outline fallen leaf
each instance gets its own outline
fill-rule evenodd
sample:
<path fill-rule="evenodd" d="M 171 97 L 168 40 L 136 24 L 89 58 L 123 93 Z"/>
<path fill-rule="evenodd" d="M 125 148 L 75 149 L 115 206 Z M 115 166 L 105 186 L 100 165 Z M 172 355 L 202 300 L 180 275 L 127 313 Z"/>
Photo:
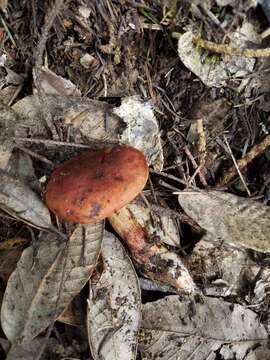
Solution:
<path fill-rule="evenodd" d="M 229 193 L 214 191 L 201 191 L 199 192 L 184 192 L 180 193 L 178 199 L 181 206 L 187 214 L 203 228 L 212 235 L 211 237 L 231 243 L 235 245 L 239 245 L 259 251 L 266 252 L 270 252 L 270 214 L 269 207 L 251 199 L 239 197 Z"/>
<path fill-rule="evenodd" d="M 52 230 L 52 228 L 49 210 L 47 208 L 34 192 L 26 185 L 18 179 L 13 178 L 4 171 L 0 169 L 0 181 L 1 185 L 0 194 L 0 208 L 19 220 L 38 228 L 43 229 Z"/>
<path fill-rule="evenodd" d="M 43 233 L 37 244 L 37 249 L 31 246 L 24 250 L 15 270 L 10 277 L 5 291 L 1 313 L 2 328 L 9 340 L 13 343 L 22 344 L 30 341 L 42 331 L 48 327 L 64 310 L 73 298 L 79 293 L 90 277 L 97 260 L 100 250 L 101 242 L 103 234 L 103 222 L 93 224 L 84 226 L 79 226 L 75 229 L 68 242 L 64 242 L 51 233 Z"/>
<path fill-rule="evenodd" d="M 130 145 L 140 150 L 144 153 L 149 164 L 153 165 L 154 169 L 161 171 L 163 167 L 163 153 L 159 128 L 153 109 L 150 102 L 144 102 L 137 96 L 130 96 L 132 97 L 127 97 L 122 100 L 121 106 L 114 108 L 114 113 L 122 118 L 126 124 L 126 127 L 123 131 L 120 137 L 121 141 Z"/>
<path fill-rule="evenodd" d="M 106 232 L 103 240 L 102 251 L 102 257 L 104 270 L 97 284 L 92 284 L 90 288 L 87 323 L 89 342 L 94 359 L 121 360 L 136 359 L 137 339 L 141 316 L 141 299 L 139 283 L 134 269 L 132 263 L 118 239 L 112 234 Z"/>
<path fill-rule="evenodd" d="M 237 296 L 239 302 L 243 304 L 250 303 L 255 303 L 260 304 L 263 308 L 263 300 L 267 301 L 266 289 L 270 284 L 270 267 L 265 262 L 263 269 L 259 263 L 255 261 L 251 254 L 243 248 L 237 248 L 224 242 L 222 243 L 215 241 L 215 238 L 212 239 L 210 234 L 206 234 L 194 247 L 190 256 L 186 257 L 184 263 L 198 287 L 203 289 L 204 294 L 210 296 L 223 296 L 221 297 Z M 251 285 L 254 291 L 249 290 Z M 259 310 L 259 306 L 255 309 Z"/>
<path fill-rule="evenodd" d="M 228 343 L 232 349 L 239 347 L 238 351 L 242 350 L 246 354 L 253 351 L 256 346 L 263 348 L 266 353 L 270 353 L 269 349 L 267 348 L 268 336 L 266 328 L 260 322 L 258 315 L 254 312 L 241 305 L 229 303 L 215 298 L 199 297 L 196 299 L 186 296 L 171 295 L 160 300 L 145 304 L 143 307 L 142 336 L 139 347 L 143 358 L 157 358 L 162 360 L 191 359 L 201 360 L 216 359 L 220 352 L 222 352 Z"/>
<path fill-rule="evenodd" d="M 32 159 L 28 154 L 22 151 L 18 150 L 13 152 L 8 164 L 6 168 L 6 170 L 10 176 L 14 176 L 12 177 L 19 179 L 29 186 L 32 190 L 40 191 L 40 184 L 36 177 Z"/>
<path fill-rule="evenodd" d="M 46 94 L 55 95 L 76 96 L 80 96 L 81 94 L 80 90 L 69 80 L 66 79 L 56 74 L 52 71 L 47 68 L 43 67 L 40 69 L 35 69 L 34 75 L 36 78 L 36 72 L 39 71 L 39 79 L 38 83 L 40 87 L 41 90 Z"/>
<path fill-rule="evenodd" d="M 223 87 L 230 79 L 241 78 L 248 74 L 252 73 L 255 65 L 255 58 L 238 57 L 227 55 L 223 55 L 221 57 L 213 57 L 213 53 L 210 52 L 207 59 L 203 61 L 202 52 L 197 46 L 193 44 L 194 35 L 190 30 L 181 35 L 178 42 L 178 54 L 183 64 L 199 78 L 206 85 L 210 87 Z M 255 42 L 253 43 L 258 43 L 254 38 L 255 29 L 251 23 L 246 23 L 244 22 L 241 28 L 230 34 L 231 43 L 230 46 L 235 47 L 244 47 L 247 40 Z"/>

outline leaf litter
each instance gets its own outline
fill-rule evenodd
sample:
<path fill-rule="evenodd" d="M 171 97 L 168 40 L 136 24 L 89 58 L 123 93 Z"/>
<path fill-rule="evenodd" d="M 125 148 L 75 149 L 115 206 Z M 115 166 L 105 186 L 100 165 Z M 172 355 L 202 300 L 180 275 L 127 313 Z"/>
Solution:
<path fill-rule="evenodd" d="M 269 202 L 266 158 L 267 149 L 259 150 L 255 147 L 269 130 L 267 115 L 267 91 L 260 88 L 260 94 L 256 93 L 259 77 L 267 83 L 267 73 L 262 70 L 266 62 L 244 57 L 234 58 L 229 54 L 211 58 L 211 49 L 198 49 L 192 44 L 181 43 L 191 29 L 206 34 L 211 43 L 227 47 L 226 41 L 247 47 L 261 45 L 257 21 L 246 22 L 246 10 L 254 14 L 255 5 L 232 2 L 228 9 L 226 1 L 201 3 L 196 1 L 175 8 L 174 1 L 163 4 L 148 1 L 141 7 L 133 2 L 115 7 L 111 1 L 101 1 L 98 7 L 94 2 L 88 5 L 66 4 L 51 31 L 57 36 L 48 38 L 46 60 L 51 66 L 42 68 L 45 34 L 34 71 L 37 90 L 25 91 L 27 76 L 16 69 L 18 59 L 7 52 L 1 56 L 6 72 L 2 78 L 0 128 L 1 132 L 0 167 L 10 179 L 7 195 L 2 195 L 3 207 L 11 216 L 0 213 L 4 228 L 1 242 L 10 239 L 9 230 L 16 237 L 10 219 L 15 218 L 35 241 L 24 251 L 20 260 L 12 259 L 12 267 L 17 265 L 7 284 L 2 310 L 3 326 L 13 341 L 24 340 L 24 345 L 13 344 L 7 358 L 32 358 L 32 351 L 40 357 L 40 348 L 54 340 L 55 345 L 51 356 L 55 357 L 57 340 L 53 338 L 34 337 L 49 326 L 49 331 L 60 310 L 64 311 L 76 294 L 86 301 L 82 288 L 90 276 L 80 280 L 77 273 L 70 279 L 73 263 L 65 251 L 71 243 L 57 238 L 57 232 L 39 234 L 39 230 L 57 230 L 40 198 L 32 190 L 42 195 L 43 184 L 54 165 L 69 157 L 82 146 L 87 147 L 120 142 L 130 144 L 144 151 L 149 163 L 167 181 L 159 182 L 158 173 L 151 174 L 149 183 L 142 195 L 143 205 L 131 204 L 127 208 L 133 215 L 136 224 L 143 232 L 144 247 L 134 256 L 134 243 L 125 244 L 134 263 L 140 261 L 138 271 L 152 279 L 153 288 L 145 287 L 140 298 L 140 287 L 130 260 L 114 236 L 106 234 L 102 260 L 108 255 L 104 272 L 99 271 L 100 262 L 91 281 L 90 301 L 96 302 L 89 310 L 87 325 L 90 345 L 96 358 L 114 358 L 121 353 L 135 359 L 139 328 L 141 327 L 140 356 L 176 359 L 189 356 L 198 359 L 265 359 L 269 357 L 266 330 L 269 325 L 269 223 L 268 207 L 249 199 L 236 197 L 228 192 L 242 194 L 237 179 L 223 192 L 219 192 L 214 202 L 207 197 L 212 191 L 200 192 L 202 198 L 197 197 L 202 178 L 215 187 L 222 165 L 225 173 L 231 161 L 222 137 L 225 131 L 235 157 L 242 158 L 251 149 L 257 154 L 240 170 L 257 198 L 265 203 Z M 164 288 L 168 294 L 176 290 L 167 286 L 176 278 L 166 276 L 177 262 L 188 280 L 190 295 L 185 297 L 179 288 L 177 297 L 164 296 Z M 25 47 L 22 56 L 33 51 L 28 42 L 37 43 L 38 25 L 43 25 L 34 9 L 30 22 L 34 30 L 24 40 Z M 184 31 L 178 43 L 179 56 L 191 72 L 184 68 L 175 51 L 162 53 L 173 44 L 168 37 L 176 24 L 176 30 Z M 15 147 L 29 149 L 27 160 L 14 161 Z M 99 252 L 97 248 L 92 264 L 79 263 L 74 269 L 86 273 L 88 267 L 94 268 Z M 39 285 L 49 272 L 50 263 L 59 270 L 44 287 Z M 1 15 L 2 21 L 13 46 L 25 36 L 20 28 L 19 38 L 13 37 Z M 132 325 L 126 317 L 128 301 L 132 301 L 135 321 Z M 85 313 L 80 312 L 72 325 L 86 327 Z M 226 100 L 227 109 L 213 111 L 220 98 Z M 206 114 L 198 115 L 204 102 L 214 105 Z M 182 211 L 173 194 L 179 187 L 186 190 L 179 197 Z M 185 56 L 190 55 L 197 61 L 196 69 L 188 65 Z M 12 270 L 0 268 L 0 275 L 5 282 Z M 102 315 L 106 315 L 107 327 L 100 327 L 97 321 Z M 126 288 L 126 281 L 129 286 L 126 301 L 117 301 Z M 57 222 L 60 234 L 64 234 L 70 226 Z M 34 312 L 29 303 L 33 298 L 41 306 Z M 85 247 L 81 241 L 75 254 L 84 253 Z M 72 291 L 66 298 L 65 285 L 72 283 Z M 39 184 L 33 179 L 33 168 L 40 178 Z M 143 301 L 143 320 L 139 322 L 141 301 Z M 100 282 L 110 283 L 110 293 Z M 28 299 L 23 292 L 23 287 L 30 289 Z M 156 208 L 161 209 L 162 217 L 153 213 Z M 18 27 L 13 18 L 7 25 Z M 5 10 L 5 16 L 11 17 L 9 10 L 10 4 Z M 197 191 L 187 195 L 186 187 Z M 51 123 L 46 121 L 46 111 L 50 114 Z M 199 238 L 196 222 L 202 227 Z M 125 263 L 126 269 L 114 274 Z M 55 46 L 55 38 L 64 45 Z M 152 258 L 144 255 L 152 249 Z M 0 251 L 7 262 L 9 255 Z M 79 350 L 74 357 L 84 357 Z M 109 295 L 114 294 L 116 282 L 116 300 Z M 30 8 L 14 15 L 19 17 Z M 132 328 L 131 336 L 124 331 Z M 0 28 L 0 41 L 4 33 Z M 194 108 L 197 112 L 194 124 Z M 137 50 L 135 38 L 139 39 Z M 9 50 L 9 39 L 5 44 Z"/>
<path fill-rule="evenodd" d="M 71 236 L 68 243 L 62 242 L 55 235 L 43 233 L 38 243 L 38 249 L 31 246 L 25 249 L 15 270 L 9 278 L 3 301 L 1 312 L 1 319 L 2 327 L 8 339 L 13 343 L 25 343 L 30 341 L 48 327 L 63 311 L 76 294 L 78 294 L 89 279 L 96 263 L 100 250 L 103 231 L 103 222 L 77 227 Z M 14 298 L 14 292 L 18 295 Z"/>
<path fill-rule="evenodd" d="M 102 250 L 101 254 L 104 269 L 97 283 L 91 280 L 88 304 L 87 327 L 90 347 L 94 359 L 127 359 L 136 359 L 136 351 L 141 318 L 141 300 L 139 282 L 133 265 L 126 252 L 118 239 L 113 234 L 106 232 L 103 239 Z"/>

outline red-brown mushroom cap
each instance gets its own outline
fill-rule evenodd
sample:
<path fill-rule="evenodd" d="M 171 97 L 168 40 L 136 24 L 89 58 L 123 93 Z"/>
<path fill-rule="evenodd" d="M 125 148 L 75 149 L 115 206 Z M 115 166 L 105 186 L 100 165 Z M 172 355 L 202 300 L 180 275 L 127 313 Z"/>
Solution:
<path fill-rule="evenodd" d="M 111 215 L 127 204 L 139 194 L 145 185 L 148 177 L 148 167 L 143 153 L 138 150 L 128 146 L 117 146 L 112 148 L 86 152 L 65 162 L 56 169 L 52 174 L 47 186 L 46 197 L 46 201 L 47 205 L 56 215 L 65 220 L 81 223 L 91 223 L 105 218 Z"/>

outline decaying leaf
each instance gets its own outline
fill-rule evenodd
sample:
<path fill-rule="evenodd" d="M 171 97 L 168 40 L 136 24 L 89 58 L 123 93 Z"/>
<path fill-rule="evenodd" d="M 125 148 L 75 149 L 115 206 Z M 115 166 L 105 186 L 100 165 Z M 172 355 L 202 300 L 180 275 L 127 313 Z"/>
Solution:
<path fill-rule="evenodd" d="M 121 117 L 126 124 L 126 127 L 122 133 L 120 139 L 121 141 L 130 145 L 140 150 L 144 153 L 149 164 L 153 165 L 154 169 L 161 171 L 163 167 L 163 154 L 158 123 L 150 102 L 142 102 L 138 96 L 131 96 L 123 99 L 120 107 L 114 108 L 114 113 Z"/>
<path fill-rule="evenodd" d="M 13 143 L 8 140 L 0 144 L 0 169 L 5 170 L 7 166 L 11 156 L 13 148 Z"/>
<path fill-rule="evenodd" d="M 111 143 L 119 141 L 119 134 L 125 126 L 124 122 L 116 115 L 112 113 L 112 106 L 105 102 L 87 99 L 76 96 L 42 95 L 51 113 L 52 118 L 56 121 L 61 121 L 63 126 L 71 127 L 71 140 L 79 142 L 102 142 L 106 141 Z M 17 126 L 16 132 L 16 136 L 24 137 L 28 134 L 34 137 L 41 136 L 47 138 L 47 133 L 42 115 L 42 106 L 37 95 L 33 95 L 24 98 L 13 105 L 13 110 L 23 118 L 23 126 Z"/>
<path fill-rule="evenodd" d="M 63 348 L 55 338 L 48 338 L 47 340 L 45 336 L 41 336 L 34 339 L 30 342 L 22 345 L 13 344 L 7 352 L 6 360 L 35 360 L 39 359 L 43 360 L 47 360 L 58 355 L 59 354 L 63 355 Z M 64 357 L 66 360 L 71 358 Z M 43 348 L 46 344 L 45 349 Z M 41 352 L 42 356 L 40 358 Z M 71 359 L 76 360 L 76 358 Z"/>
<path fill-rule="evenodd" d="M 40 352 L 40 350 L 42 346 L 46 340 L 45 338 L 37 338 L 35 339 L 34 339 L 30 342 L 26 344 L 22 345 L 12 345 L 9 350 L 7 354 L 6 360 L 36 360 Z"/>
<path fill-rule="evenodd" d="M 91 286 L 88 307 L 88 318 L 87 323 L 90 346 L 94 359 L 121 360 L 136 359 L 137 339 L 141 317 L 141 300 L 139 283 L 133 266 L 123 247 L 117 238 L 112 234 L 106 232 L 103 240 L 102 251 L 102 255 L 104 270 L 97 284 Z"/>
<path fill-rule="evenodd" d="M 46 94 L 55 95 L 76 96 L 80 96 L 81 94 L 80 90 L 69 80 L 66 79 L 56 74 L 52 71 L 47 68 L 43 67 L 40 69 L 35 69 L 34 75 L 36 78 L 36 72 L 39 71 L 39 82 L 38 82 L 41 90 Z"/>
<path fill-rule="evenodd" d="M 244 355 L 252 351 L 256 347 L 263 349 L 269 356 L 270 352 L 267 348 L 268 335 L 265 327 L 260 322 L 259 318 L 256 313 L 243 306 L 227 302 L 214 298 L 194 298 L 171 295 L 157 301 L 145 304 L 143 307 L 142 334 L 142 340 L 139 347 L 144 357 L 148 359 L 156 358 L 164 360 L 188 359 L 205 360 L 218 358 L 219 354 L 225 353 L 225 349 L 235 348 L 235 353 L 242 351 Z M 242 359 L 241 356 L 233 359 Z"/>
<path fill-rule="evenodd" d="M 115 107 L 105 102 L 83 98 L 77 96 L 51 95 L 48 94 L 43 96 L 54 120 L 71 129 L 71 140 L 77 142 L 105 142 L 114 143 L 122 142 L 130 145 L 143 151 L 149 164 L 153 164 L 155 169 L 161 170 L 163 166 L 163 155 L 158 124 L 150 103 L 141 101 L 138 97 L 128 97 L 124 99 L 120 107 Z M 30 135 L 34 137 L 41 136 L 46 137 L 47 132 L 45 126 L 42 116 L 42 106 L 37 95 L 33 95 L 24 98 L 12 106 L 13 110 L 22 118 L 15 130 L 15 136 L 20 137 L 25 137 Z"/>
<path fill-rule="evenodd" d="M 203 61 L 202 52 L 197 46 L 193 44 L 194 34 L 190 31 L 189 31 L 180 36 L 178 44 L 178 53 L 181 60 L 187 68 L 191 70 L 204 84 L 210 87 L 220 87 L 226 85 L 226 82 L 230 79 L 240 78 L 252 72 L 255 64 L 255 58 L 236 57 L 228 55 L 223 55 L 222 58 L 210 54 L 208 58 Z M 243 26 L 236 31 L 230 34 L 231 46 L 238 47 L 244 47 L 247 40 L 257 42 L 254 36 L 255 31 L 253 26 L 249 23 L 244 23 Z"/>
<path fill-rule="evenodd" d="M 16 123 L 17 125 L 18 118 L 17 114 L 13 111 L 4 103 L 0 102 L 0 169 L 5 170 L 9 160 L 11 156 L 14 145 L 11 139 L 14 134 L 14 128 Z"/>
<path fill-rule="evenodd" d="M 8 339 L 13 343 L 25 343 L 31 340 L 50 325 L 63 311 L 74 297 L 82 288 L 88 280 L 95 265 L 99 254 L 103 232 L 103 222 L 84 226 L 79 226 L 75 229 L 68 242 L 59 241 L 54 234 L 43 233 L 37 244 L 37 250 L 31 246 L 24 250 L 20 260 L 17 265 L 16 269 L 10 277 L 7 286 L 4 296 L 1 314 L 2 327 Z"/>
<path fill-rule="evenodd" d="M 215 238 L 212 239 L 210 234 L 206 234 L 196 245 L 189 257 L 184 259 L 185 266 L 189 270 L 192 277 L 199 288 L 203 288 L 204 294 L 210 296 L 220 296 L 224 297 L 231 296 L 237 296 L 239 302 L 246 304 L 248 302 L 260 304 L 263 308 L 263 301 L 267 301 L 267 295 L 266 290 L 270 283 L 270 266 L 265 263 L 263 267 L 253 259 L 249 252 L 242 248 L 238 248 L 230 245 L 224 242 L 222 243 L 215 241 Z M 249 294 L 253 295 L 248 298 Z"/>
<path fill-rule="evenodd" d="M 22 151 L 14 151 L 10 159 L 7 167 L 6 168 L 7 173 L 15 178 L 19 179 L 29 186 L 31 189 L 40 191 L 40 184 L 37 179 L 34 168 L 33 164 L 32 159 L 28 154 Z"/>
<path fill-rule="evenodd" d="M 240 245 L 260 251 L 265 252 L 270 252 L 270 212 L 268 207 L 251 199 L 242 198 L 229 193 L 214 191 L 201 191 L 199 192 L 182 192 L 178 198 L 181 206 L 187 214 L 214 237 L 218 240 L 222 240 L 236 245 Z"/>
<path fill-rule="evenodd" d="M 151 238 L 145 229 L 140 224 L 132 212 L 126 207 L 120 210 L 109 218 L 109 220 L 114 229 L 127 244 L 132 257 L 135 261 L 139 271 L 149 278 L 172 286 L 179 291 L 190 293 L 196 289 L 192 279 L 179 256 L 162 245 L 156 237 Z"/>
<path fill-rule="evenodd" d="M 0 181 L 1 185 L 0 192 L 0 207 L 5 211 L 14 217 L 31 225 L 40 229 L 52 229 L 51 223 L 50 214 L 47 208 L 34 192 L 26 185 L 18 179 L 15 179 L 9 175 L 4 171 L 0 169 Z"/>

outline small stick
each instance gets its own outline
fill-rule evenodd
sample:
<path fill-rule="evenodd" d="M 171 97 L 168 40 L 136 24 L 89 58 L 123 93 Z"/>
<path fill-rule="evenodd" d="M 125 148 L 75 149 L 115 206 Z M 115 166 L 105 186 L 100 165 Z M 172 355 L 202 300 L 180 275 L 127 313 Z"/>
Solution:
<path fill-rule="evenodd" d="M 258 144 L 254 145 L 250 151 L 246 153 L 246 155 L 241 159 L 237 161 L 237 165 L 240 170 L 248 166 L 249 163 L 255 158 L 261 155 L 270 145 L 270 135 L 267 135 L 263 140 L 263 141 Z M 227 172 L 223 178 L 219 180 L 218 184 L 217 185 L 221 187 L 223 187 L 227 184 L 234 178 L 237 173 L 236 169 L 233 165 Z"/>
<path fill-rule="evenodd" d="M 251 194 L 242 175 L 235 158 L 233 154 L 229 144 L 227 140 L 226 136 L 224 136 L 224 140 L 225 142 L 232 159 L 237 172 L 249 196 L 251 196 Z"/>
<path fill-rule="evenodd" d="M 256 49 L 250 49 L 246 48 L 244 49 L 232 47 L 223 44 L 219 44 L 209 41 L 203 39 L 198 37 L 194 37 L 193 39 L 193 43 L 198 46 L 210 51 L 221 54 L 225 54 L 233 56 L 244 57 L 252 58 L 265 57 L 270 57 L 270 48 Z"/>
<path fill-rule="evenodd" d="M 187 146 L 186 147 L 185 145 L 184 150 L 187 156 L 191 162 L 192 165 L 195 171 L 196 170 L 198 169 L 198 166 L 194 158 L 189 150 Z M 198 175 L 200 179 L 200 180 L 204 187 L 207 187 L 208 185 L 205 178 L 201 172 L 202 171 L 198 171 Z"/>
<path fill-rule="evenodd" d="M 203 118 L 199 118 L 196 122 L 197 122 L 198 144 L 197 143 L 198 148 L 199 158 L 199 163 L 201 167 L 204 167 L 205 163 L 206 153 L 206 142 L 205 133 L 203 127 Z"/>
<path fill-rule="evenodd" d="M 93 146 L 102 145 L 105 143 L 96 141 L 91 141 L 91 145 L 77 143 L 69 142 L 58 141 L 54 140 L 44 139 L 33 138 L 15 137 L 10 138 L 16 142 L 21 142 L 19 141 L 26 142 L 39 143 L 47 145 L 66 146 L 72 147 L 85 148 L 92 149 L 95 147 Z M 109 142 L 111 143 L 106 143 L 108 146 L 108 144 L 111 145 L 120 144 L 116 142 Z"/>
<path fill-rule="evenodd" d="M 21 146 L 17 146 L 18 149 L 30 155 L 30 156 L 35 158 L 45 163 L 46 163 L 51 166 L 54 166 L 54 163 L 53 162 L 49 160 L 45 157 L 36 153 L 29 149 Z"/>

